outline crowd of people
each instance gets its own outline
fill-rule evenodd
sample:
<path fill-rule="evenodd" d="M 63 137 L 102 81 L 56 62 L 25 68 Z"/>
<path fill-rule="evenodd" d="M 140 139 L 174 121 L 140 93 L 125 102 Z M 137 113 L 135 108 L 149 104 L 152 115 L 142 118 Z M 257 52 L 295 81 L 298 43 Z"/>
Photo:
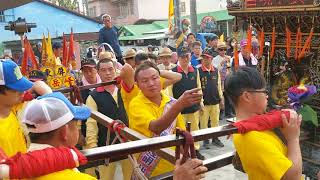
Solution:
<path fill-rule="evenodd" d="M 97 111 L 113 119 L 119 120 L 127 126 L 149 138 L 174 134 L 177 127 L 185 131 L 187 122 L 191 122 L 191 131 L 219 126 L 219 121 L 226 118 L 235 117 L 238 122 L 256 115 L 263 115 L 266 111 L 268 97 L 265 80 L 258 70 L 259 62 L 256 54 L 246 48 L 249 40 L 245 39 L 238 44 L 235 39 L 227 38 L 225 42 L 220 40 L 218 36 L 213 34 L 207 38 L 206 44 L 194 34 L 189 32 L 190 22 L 184 19 L 183 30 L 177 36 L 177 41 L 181 41 L 174 49 L 171 46 L 160 48 L 158 56 L 150 55 L 151 50 L 141 51 L 130 49 L 122 54 L 117 37 L 117 31 L 112 24 L 112 18 L 105 14 L 102 18 L 105 26 L 100 30 L 99 44 L 107 43 L 112 47 L 108 50 L 98 51 L 97 59 L 91 56 L 83 58 L 80 69 L 83 75 L 80 85 L 89 85 L 103 82 L 107 82 L 117 79 L 120 83 L 81 91 L 81 96 L 87 106 L 74 106 L 62 93 L 55 93 L 42 81 L 32 83 L 21 75 L 19 68 L 14 62 L 7 60 L 0 60 L 0 132 L 5 135 L 0 137 L 0 147 L 9 158 L 19 152 L 25 153 L 52 147 L 66 147 L 78 145 L 81 149 L 88 149 L 97 147 L 108 146 L 107 141 L 108 128 L 100 124 L 90 116 L 90 111 Z M 255 131 L 244 134 L 237 134 L 232 137 L 244 171 L 250 179 L 268 179 L 297 180 L 302 178 L 302 162 L 299 141 L 301 118 L 294 110 L 285 110 L 290 112 L 290 118 L 282 117 L 283 125 L 278 133 L 272 130 L 259 132 Z M 196 142 L 195 149 L 197 159 L 192 159 L 181 165 L 180 160 L 174 165 L 159 156 L 153 150 L 134 155 L 141 171 L 148 179 L 174 170 L 174 180 L 201 179 L 207 170 L 203 165 L 204 156 L 200 153 L 200 143 Z M 134 166 L 127 158 L 118 162 L 111 163 L 93 168 L 86 169 L 84 173 L 69 169 L 42 176 L 36 179 L 115 179 L 116 164 L 121 163 L 123 179 L 127 180 L 138 178 L 134 172 Z M 29 102 L 21 103 L 24 91 L 34 91 L 40 96 Z M 235 70 L 234 49 L 240 46 L 239 59 L 239 68 Z M 211 143 L 218 148 L 225 145 L 217 138 L 213 138 Z M 204 149 L 212 148 L 208 139 L 201 143 Z M 115 138 L 115 133 L 111 131 L 111 139 Z M 62 48 L 57 44 L 52 47 L 56 49 Z M 57 57 L 62 53 L 57 52 Z"/>

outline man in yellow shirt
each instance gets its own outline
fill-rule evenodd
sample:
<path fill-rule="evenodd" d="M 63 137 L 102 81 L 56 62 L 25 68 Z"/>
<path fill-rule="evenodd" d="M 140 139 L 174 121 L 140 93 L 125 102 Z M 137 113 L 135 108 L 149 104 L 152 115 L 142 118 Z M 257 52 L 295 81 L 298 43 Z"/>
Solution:
<path fill-rule="evenodd" d="M 299 141 L 301 118 L 294 111 L 290 110 L 290 122 L 283 116 L 283 127 L 280 132 L 276 133 L 273 131 L 261 131 L 263 132 L 254 131 L 244 134 L 235 134 L 233 138 L 234 144 L 241 161 L 244 171 L 248 174 L 249 180 L 300 180 L 302 172 L 302 161 Z M 265 81 L 259 72 L 254 68 L 244 66 L 239 68 L 238 70 L 227 77 L 225 84 L 225 91 L 234 104 L 236 115 L 238 121 L 249 118 L 252 116 L 265 113 L 267 105 L 267 98 L 268 98 Z M 284 140 L 280 140 L 282 136 L 284 136 Z"/>
<path fill-rule="evenodd" d="M 148 137 L 164 136 L 175 133 L 175 128 L 178 127 L 185 130 L 185 125 L 182 117 L 180 113 L 184 108 L 201 102 L 202 94 L 197 92 L 201 89 L 198 88 L 186 91 L 177 101 L 161 92 L 160 71 L 154 63 L 150 62 L 145 62 L 136 69 L 134 77 L 141 92 L 130 102 L 128 112 L 129 122 L 130 128 Z M 173 165 L 158 156 L 154 152 L 148 151 L 139 155 L 138 160 L 139 166 L 141 170 L 148 178 L 156 176 L 173 170 Z"/>
<path fill-rule="evenodd" d="M 91 112 L 86 106 L 73 106 L 69 100 L 61 93 L 51 93 L 46 95 L 38 97 L 37 99 L 31 101 L 26 107 L 23 117 L 23 122 L 27 125 L 31 142 L 30 146 L 28 150 L 29 151 L 41 150 L 50 147 L 74 147 L 78 141 L 79 135 L 77 124 L 77 120 L 85 120 L 90 117 Z M 36 178 L 38 180 L 52 179 L 67 180 L 71 179 L 88 180 L 94 180 L 95 178 L 85 174 L 81 173 L 76 169 L 67 169 Z"/>
<path fill-rule="evenodd" d="M 43 82 L 39 81 L 34 83 L 34 84 L 21 75 L 20 68 L 13 61 L 9 60 L 0 60 L 0 132 L 3 136 L 0 136 L 0 148 L 3 149 L 5 154 L 10 157 L 14 155 L 19 152 L 26 152 L 27 148 L 26 142 L 24 134 L 23 129 L 20 122 L 20 116 L 23 109 L 23 105 L 22 101 L 23 93 L 28 90 L 33 91 L 40 95 L 42 95 L 51 92 L 51 89 Z"/>

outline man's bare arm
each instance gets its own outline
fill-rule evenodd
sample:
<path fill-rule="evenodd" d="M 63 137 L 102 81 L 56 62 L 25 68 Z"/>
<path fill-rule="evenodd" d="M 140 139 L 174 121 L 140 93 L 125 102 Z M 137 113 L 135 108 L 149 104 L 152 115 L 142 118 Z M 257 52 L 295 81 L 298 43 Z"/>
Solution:
<path fill-rule="evenodd" d="M 163 78 L 165 78 L 165 80 L 162 88 L 164 89 L 168 87 L 169 86 L 174 84 L 182 79 L 182 75 L 179 73 L 174 72 L 165 70 L 160 70 L 160 76 Z"/>

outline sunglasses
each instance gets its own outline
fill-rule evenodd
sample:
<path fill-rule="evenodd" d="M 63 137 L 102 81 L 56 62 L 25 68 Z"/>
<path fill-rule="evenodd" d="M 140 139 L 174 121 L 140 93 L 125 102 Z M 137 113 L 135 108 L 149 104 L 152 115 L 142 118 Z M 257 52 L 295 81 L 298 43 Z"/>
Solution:
<path fill-rule="evenodd" d="M 222 51 L 226 51 L 226 49 L 220 49 L 220 48 L 217 50 Z"/>

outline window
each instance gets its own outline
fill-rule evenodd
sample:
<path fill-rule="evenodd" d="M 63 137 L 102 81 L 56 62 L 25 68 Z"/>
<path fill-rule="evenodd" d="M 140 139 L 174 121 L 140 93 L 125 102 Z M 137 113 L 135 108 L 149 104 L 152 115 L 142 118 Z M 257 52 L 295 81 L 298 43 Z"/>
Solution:
<path fill-rule="evenodd" d="M 134 15 L 134 1 L 132 1 L 134 0 L 130 1 L 130 14 L 133 15 Z"/>
<path fill-rule="evenodd" d="M 4 11 L 0 11 L 0 22 L 5 22 L 5 18 Z"/>
<path fill-rule="evenodd" d="M 126 2 L 121 2 L 120 5 L 120 15 L 121 17 L 125 17 L 129 15 L 131 13 L 129 12 L 130 10 L 128 6 L 128 3 Z"/>
<path fill-rule="evenodd" d="M 185 2 L 181 2 L 180 5 L 180 9 L 181 13 L 186 13 L 186 3 Z"/>
<path fill-rule="evenodd" d="M 89 8 L 88 15 L 92 17 L 96 17 L 96 7 L 94 6 L 91 8 Z"/>

